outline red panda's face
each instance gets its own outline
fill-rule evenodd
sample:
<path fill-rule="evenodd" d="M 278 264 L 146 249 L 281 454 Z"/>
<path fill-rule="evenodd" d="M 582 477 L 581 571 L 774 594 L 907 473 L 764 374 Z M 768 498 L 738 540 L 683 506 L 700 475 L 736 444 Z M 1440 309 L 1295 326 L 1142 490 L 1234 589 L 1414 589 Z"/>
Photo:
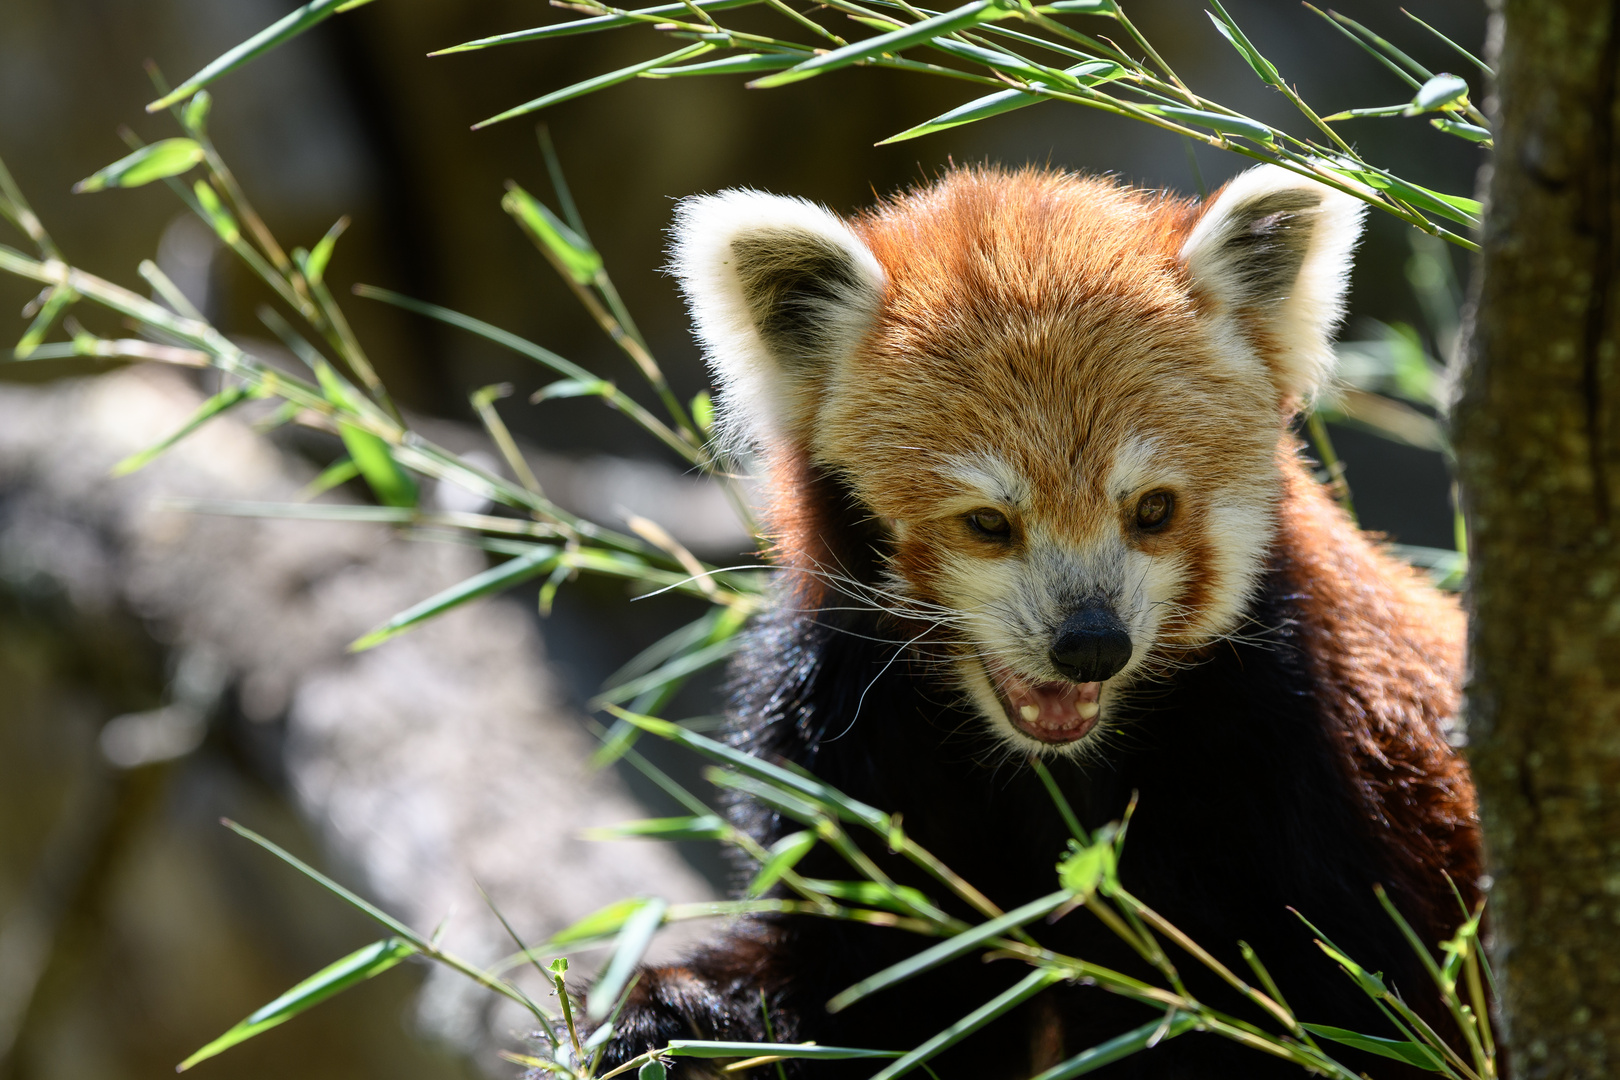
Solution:
<path fill-rule="evenodd" d="M 1349 200 L 1291 176 L 1248 173 L 1204 209 L 1095 181 L 1045 174 L 955 173 L 937 186 L 889 205 L 849 227 L 807 204 L 744 192 L 686 205 L 676 262 L 722 382 L 722 411 L 732 435 L 750 440 L 779 466 L 796 458 L 840 478 L 887 531 L 885 578 L 872 594 L 917 627 L 917 647 L 944 664 L 943 677 L 1008 745 L 1041 752 L 1094 749 L 1116 704 L 1239 625 L 1266 556 L 1278 479 L 1273 457 L 1286 419 L 1320 379 L 1358 216 Z M 703 232 L 703 211 L 727 220 L 731 228 Z M 784 538 L 788 548 L 817 549 L 812 538 Z"/>

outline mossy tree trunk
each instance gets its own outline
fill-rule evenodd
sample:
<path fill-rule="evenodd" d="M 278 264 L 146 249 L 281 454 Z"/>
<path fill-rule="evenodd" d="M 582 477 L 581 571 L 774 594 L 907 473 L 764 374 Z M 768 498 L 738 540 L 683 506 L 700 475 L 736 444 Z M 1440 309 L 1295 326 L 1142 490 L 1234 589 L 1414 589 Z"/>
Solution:
<path fill-rule="evenodd" d="M 1468 693 L 1469 751 L 1480 792 L 1490 874 L 1501 1026 L 1516 1080 L 1620 1076 L 1620 239 L 1620 108 L 1616 68 L 1620 55 L 1620 0 L 1496 0 L 1497 133 L 1474 328 L 1454 420 L 1461 478 L 1472 529 L 1472 677 Z"/>

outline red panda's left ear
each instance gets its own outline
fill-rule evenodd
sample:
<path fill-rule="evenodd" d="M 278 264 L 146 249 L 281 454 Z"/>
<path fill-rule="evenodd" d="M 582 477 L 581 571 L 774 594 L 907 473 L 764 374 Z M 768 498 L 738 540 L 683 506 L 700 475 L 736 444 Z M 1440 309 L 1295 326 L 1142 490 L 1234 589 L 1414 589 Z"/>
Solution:
<path fill-rule="evenodd" d="M 1266 366 L 1286 408 L 1298 408 L 1322 388 L 1331 375 L 1334 359 L 1331 341 L 1343 314 L 1353 250 L 1360 235 L 1365 204 L 1355 198 L 1277 166 L 1265 165 L 1240 174 L 1210 200 L 1179 254 L 1196 289 Z"/>

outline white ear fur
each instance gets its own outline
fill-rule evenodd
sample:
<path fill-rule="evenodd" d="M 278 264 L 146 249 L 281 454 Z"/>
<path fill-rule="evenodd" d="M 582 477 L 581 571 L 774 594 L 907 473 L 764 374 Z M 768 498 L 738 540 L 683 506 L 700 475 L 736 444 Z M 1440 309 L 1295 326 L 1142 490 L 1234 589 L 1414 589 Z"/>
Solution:
<path fill-rule="evenodd" d="M 1316 393 L 1330 378 L 1335 360 L 1330 341 L 1343 314 L 1349 273 L 1366 206 L 1356 198 L 1274 165 L 1263 165 L 1240 174 L 1210 203 L 1179 254 L 1195 284 L 1212 297 L 1225 318 L 1252 318 L 1266 334 L 1271 373 L 1283 401 L 1299 405 Z"/>
<path fill-rule="evenodd" d="M 770 446 L 788 435 L 807 433 L 819 395 L 834 366 L 851 353 L 876 316 L 886 278 L 875 257 L 844 222 L 825 208 L 807 201 L 742 188 L 683 199 L 677 207 L 671 268 L 679 279 L 720 395 L 716 406 L 721 437 L 734 452 L 747 443 Z"/>

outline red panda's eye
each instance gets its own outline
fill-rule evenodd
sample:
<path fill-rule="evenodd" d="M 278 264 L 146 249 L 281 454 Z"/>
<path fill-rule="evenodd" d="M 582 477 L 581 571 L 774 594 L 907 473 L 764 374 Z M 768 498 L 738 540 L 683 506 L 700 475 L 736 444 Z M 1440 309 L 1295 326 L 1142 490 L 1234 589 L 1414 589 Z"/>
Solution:
<path fill-rule="evenodd" d="M 1170 519 L 1174 504 L 1174 498 L 1169 492 L 1157 491 L 1143 496 L 1136 507 L 1136 523 L 1139 528 L 1150 531 L 1162 528 Z"/>
<path fill-rule="evenodd" d="M 1004 540 L 1011 536 L 1011 525 L 1006 515 L 997 510 L 987 508 L 974 511 L 966 516 L 967 523 L 974 532 L 985 539 Z"/>

